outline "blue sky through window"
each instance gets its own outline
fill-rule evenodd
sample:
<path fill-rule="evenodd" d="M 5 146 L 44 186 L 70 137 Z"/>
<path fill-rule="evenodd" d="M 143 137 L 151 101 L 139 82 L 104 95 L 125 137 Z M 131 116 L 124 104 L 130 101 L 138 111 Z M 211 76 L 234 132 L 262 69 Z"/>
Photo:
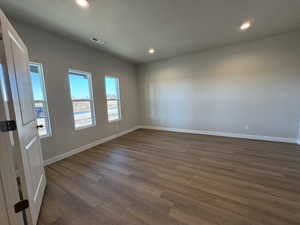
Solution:
<path fill-rule="evenodd" d="M 6 103 L 8 101 L 6 89 L 5 79 L 4 78 L 3 67 L 1 63 L 0 65 L 0 73 L 1 87 L 3 98 L 3 99 Z"/>
<path fill-rule="evenodd" d="M 86 75 L 73 73 L 69 73 L 69 79 L 71 94 L 73 100 L 76 99 L 89 99 L 91 98 L 90 93 L 90 86 L 88 77 Z"/>
<path fill-rule="evenodd" d="M 30 70 L 32 86 L 33 90 L 33 96 L 35 101 L 43 101 L 44 99 L 42 84 L 41 75 L 39 74 L 39 70 L 38 66 L 30 66 Z"/>
<path fill-rule="evenodd" d="M 88 76 L 75 73 L 69 73 L 69 78 L 70 88 L 72 99 L 90 99 L 90 92 L 89 81 Z M 37 66 L 30 66 L 31 75 L 31 79 L 32 83 L 34 99 L 35 101 L 44 100 L 44 99 L 41 76 L 39 73 L 39 67 Z M 117 89 L 118 87 L 117 82 L 117 78 L 110 77 L 106 77 L 105 80 L 106 93 L 107 97 L 113 98 L 117 98 L 118 97 L 118 93 Z"/>
<path fill-rule="evenodd" d="M 105 80 L 106 94 L 107 98 L 117 98 L 118 94 L 117 89 L 117 78 L 110 77 L 106 77 Z"/>

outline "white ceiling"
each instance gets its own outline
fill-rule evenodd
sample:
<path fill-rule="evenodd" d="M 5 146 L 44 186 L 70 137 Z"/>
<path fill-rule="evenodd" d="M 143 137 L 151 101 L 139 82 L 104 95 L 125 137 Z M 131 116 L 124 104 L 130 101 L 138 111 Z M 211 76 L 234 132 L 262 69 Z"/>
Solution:
<path fill-rule="evenodd" d="M 300 0 L 91 0 L 91 7 L 87 9 L 82 9 L 75 4 L 75 0 L 0 0 L 0 7 L 9 15 L 40 26 L 47 29 L 93 46 L 126 58 L 136 63 L 142 63 L 205 49 L 247 40 L 258 39 L 266 36 L 300 28 Z M 248 32 L 240 32 L 239 27 L 242 22 L 248 20 L 253 20 L 253 26 Z M 104 48 L 90 41 L 94 36 L 105 41 Z M 154 55 L 150 55 L 146 52 L 151 46 L 157 50 Z"/>

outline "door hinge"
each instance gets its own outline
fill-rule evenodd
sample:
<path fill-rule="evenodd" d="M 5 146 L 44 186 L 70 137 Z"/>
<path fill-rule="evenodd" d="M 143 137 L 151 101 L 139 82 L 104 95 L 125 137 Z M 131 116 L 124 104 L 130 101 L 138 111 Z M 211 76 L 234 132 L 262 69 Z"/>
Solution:
<path fill-rule="evenodd" d="M 0 131 L 3 132 L 13 131 L 17 129 L 16 121 L 14 120 L 10 120 L 6 121 L 0 121 Z"/>
<path fill-rule="evenodd" d="M 27 200 L 22 200 L 20 201 L 14 205 L 15 213 L 18 213 L 28 208 L 29 208 L 29 201 Z"/>

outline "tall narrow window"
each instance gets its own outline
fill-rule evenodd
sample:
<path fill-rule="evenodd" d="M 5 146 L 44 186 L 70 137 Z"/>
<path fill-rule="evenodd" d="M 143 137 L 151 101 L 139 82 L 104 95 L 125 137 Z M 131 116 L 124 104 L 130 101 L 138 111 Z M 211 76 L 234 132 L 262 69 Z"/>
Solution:
<path fill-rule="evenodd" d="M 73 70 L 69 70 L 69 83 L 72 103 L 73 105 L 73 111 L 74 123 L 75 129 L 80 129 L 90 127 L 96 125 L 94 110 L 93 96 L 92 87 L 91 75 L 90 73 Z"/>
<path fill-rule="evenodd" d="M 119 79 L 115 77 L 105 77 L 105 81 L 106 95 L 107 105 L 108 121 L 111 122 L 116 121 L 121 119 L 121 111 L 120 96 L 119 83 Z"/>
<path fill-rule="evenodd" d="M 51 129 L 49 116 L 47 99 L 46 95 L 44 78 L 42 64 L 36 63 L 30 63 L 30 70 L 32 86 L 35 111 L 36 113 L 37 123 L 39 127 L 39 133 L 40 137 L 52 136 L 51 135 Z"/>

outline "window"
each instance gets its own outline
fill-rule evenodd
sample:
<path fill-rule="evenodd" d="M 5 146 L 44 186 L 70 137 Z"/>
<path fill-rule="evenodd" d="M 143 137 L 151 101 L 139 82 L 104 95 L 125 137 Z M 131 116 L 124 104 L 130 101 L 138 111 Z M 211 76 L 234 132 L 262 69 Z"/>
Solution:
<path fill-rule="evenodd" d="M 75 129 L 80 129 L 93 126 L 96 124 L 94 110 L 93 96 L 92 89 L 91 75 L 90 73 L 72 70 L 69 70 L 69 82 L 71 98 L 73 107 L 73 111 L 74 123 Z"/>
<path fill-rule="evenodd" d="M 43 127 L 39 128 L 39 133 L 40 137 L 52 136 L 51 135 L 51 129 L 48 110 L 48 106 L 45 88 L 45 84 L 44 79 L 42 64 L 36 63 L 31 63 L 29 64 L 30 68 L 31 82 L 32 83 L 33 95 L 35 111 L 36 112 L 37 124 Z"/>
<path fill-rule="evenodd" d="M 107 104 L 108 121 L 111 122 L 116 121 L 121 119 L 121 113 L 120 98 L 119 83 L 119 79 L 114 77 L 105 77 L 106 98 Z"/>

